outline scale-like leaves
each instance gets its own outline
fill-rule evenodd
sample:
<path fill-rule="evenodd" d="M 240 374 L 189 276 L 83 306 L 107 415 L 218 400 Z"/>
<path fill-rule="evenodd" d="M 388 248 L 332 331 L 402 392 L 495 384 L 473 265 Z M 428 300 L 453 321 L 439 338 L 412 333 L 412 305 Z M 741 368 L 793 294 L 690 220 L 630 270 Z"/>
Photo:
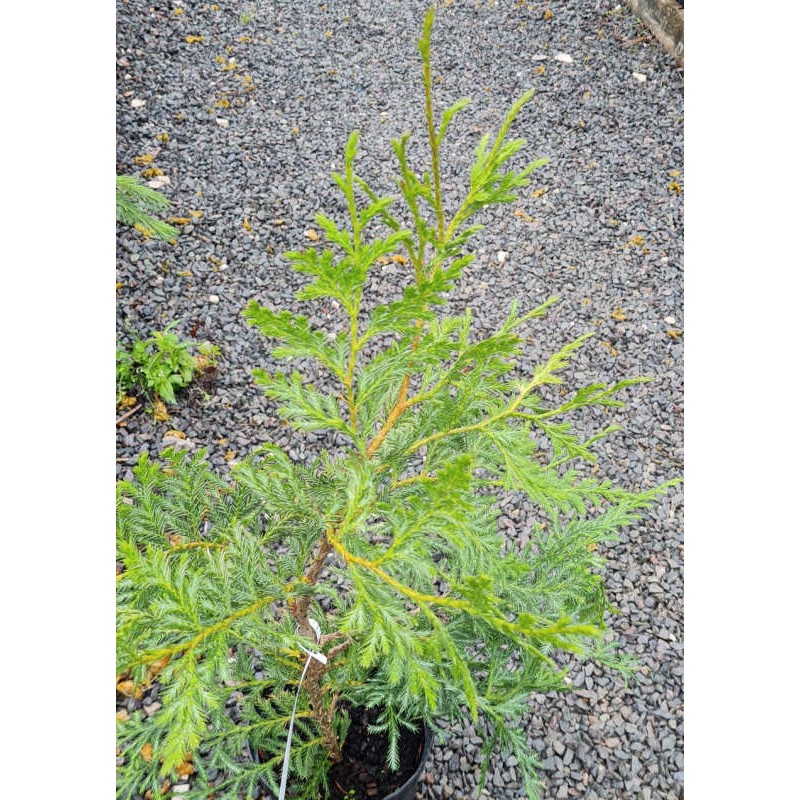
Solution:
<path fill-rule="evenodd" d="M 275 400 L 280 404 L 277 409 L 281 416 L 299 430 L 314 431 L 334 429 L 352 436 L 351 427 L 341 418 L 337 400 L 329 394 L 323 395 L 303 380 L 298 372 L 293 372 L 290 376 L 279 373 L 270 374 L 263 370 L 257 369 L 252 372 L 256 382 L 263 387 L 265 395 Z"/>
<path fill-rule="evenodd" d="M 312 329 L 306 317 L 299 315 L 295 315 L 288 311 L 275 312 L 261 305 L 255 301 L 251 301 L 245 310 L 244 315 L 248 323 L 258 328 L 265 337 L 283 342 L 272 350 L 275 358 L 298 358 L 309 357 L 317 360 L 324 365 L 336 376 L 341 378 L 345 370 L 344 362 L 345 358 L 343 346 L 332 346 L 328 337 L 321 331 Z"/>

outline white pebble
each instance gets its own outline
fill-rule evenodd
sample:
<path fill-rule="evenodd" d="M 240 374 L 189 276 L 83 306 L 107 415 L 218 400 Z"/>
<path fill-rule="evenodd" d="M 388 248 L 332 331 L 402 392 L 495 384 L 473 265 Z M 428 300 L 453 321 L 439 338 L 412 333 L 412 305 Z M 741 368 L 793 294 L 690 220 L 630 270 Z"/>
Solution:
<path fill-rule="evenodd" d="M 219 303 L 220 299 L 218 295 L 212 295 L 214 294 L 208 296 L 208 302 L 214 304 Z"/>

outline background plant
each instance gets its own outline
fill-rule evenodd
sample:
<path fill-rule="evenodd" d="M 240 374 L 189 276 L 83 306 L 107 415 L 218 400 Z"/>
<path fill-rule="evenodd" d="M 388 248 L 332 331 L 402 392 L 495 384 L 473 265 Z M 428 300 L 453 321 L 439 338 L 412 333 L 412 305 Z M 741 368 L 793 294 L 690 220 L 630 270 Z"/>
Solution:
<path fill-rule="evenodd" d="M 336 432 L 349 445 L 303 466 L 269 444 L 233 470 L 230 482 L 215 476 L 201 458 L 166 452 L 163 465 L 142 458 L 131 480 L 119 486 L 119 666 L 122 677 L 139 685 L 161 680 L 163 707 L 147 721 L 136 716 L 121 726 L 120 795 L 158 788 L 162 779 L 193 762 L 195 796 L 254 792 L 261 778 L 276 792 L 294 691 L 309 648 L 325 653 L 327 664 L 311 663 L 303 686 L 292 751 L 293 797 L 316 798 L 347 731 L 347 705 L 381 708 L 378 727 L 390 733 L 389 762 L 396 767 L 398 734 L 404 726 L 475 721 L 483 732 L 487 757 L 494 747 L 515 752 L 529 798 L 537 796 L 536 760 L 518 723 L 533 693 L 566 688 L 559 651 L 629 670 L 630 664 L 604 641 L 607 605 L 600 550 L 666 487 L 636 494 L 579 474 L 578 464 L 595 461 L 591 446 L 614 426 L 582 438 L 569 421 L 581 408 L 621 406 L 618 394 L 643 378 L 585 386 L 548 398 L 587 336 L 565 344 L 526 375 L 516 369 L 530 325 L 554 300 L 522 315 L 513 306 L 500 329 L 482 340 L 473 335 L 471 313 L 444 314 L 448 292 L 473 258 L 465 248 L 480 228 L 474 218 L 488 206 L 511 202 L 543 159 L 517 170 L 513 166 L 524 140 L 509 138 L 511 126 L 532 93 L 514 103 L 495 136 L 480 140 L 459 206 L 448 211 L 441 196 L 440 157 L 446 130 L 466 101 L 458 101 L 437 119 L 433 110 L 430 52 L 431 10 L 420 43 L 430 164 L 421 176 L 409 164 L 406 135 L 394 142 L 402 212 L 357 174 L 358 134 L 346 142 L 343 173 L 333 173 L 348 208 L 345 222 L 317 215 L 329 247 L 287 253 L 293 268 L 311 277 L 297 298 L 304 301 L 335 300 L 343 314 L 337 329 L 314 329 L 306 316 L 250 303 L 244 316 L 276 345 L 272 356 L 296 363 L 294 371 L 255 374 L 284 419 L 301 432 Z M 527 545 L 504 540 L 497 526 L 500 503 L 509 492 L 526 496 L 540 511 Z M 407 265 L 407 281 L 393 302 L 370 305 L 365 297 L 371 270 L 387 256 Z M 240 757 L 246 746 L 268 754 L 261 766 Z M 324 389 L 306 375 L 325 374 Z M 318 643 L 311 620 L 322 626 Z"/>
<path fill-rule="evenodd" d="M 143 184 L 135 175 L 118 175 L 116 179 L 116 217 L 119 222 L 139 230 L 143 235 L 166 241 L 173 241 L 178 235 L 178 229 L 152 215 L 158 212 L 170 208 L 171 202 L 163 194 Z"/>
<path fill-rule="evenodd" d="M 134 390 L 141 390 L 168 403 L 175 403 L 175 390 L 189 385 L 195 375 L 216 365 L 216 359 L 219 354 L 218 347 L 208 342 L 196 343 L 190 340 L 181 340 L 172 330 L 177 323 L 171 323 L 162 331 L 154 331 L 148 339 L 135 339 L 129 348 L 117 347 L 116 371 L 118 394 Z"/>

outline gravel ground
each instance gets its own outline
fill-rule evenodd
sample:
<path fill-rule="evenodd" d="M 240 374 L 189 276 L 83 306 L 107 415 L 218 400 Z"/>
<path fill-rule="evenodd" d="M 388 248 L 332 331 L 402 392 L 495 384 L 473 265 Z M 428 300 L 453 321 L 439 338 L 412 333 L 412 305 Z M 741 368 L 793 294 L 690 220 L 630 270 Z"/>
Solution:
<path fill-rule="evenodd" d="M 117 430 L 117 474 L 125 477 L 141 450 L 158 453 L 168 430 L 179 429 L 222 470 L 260 443 L 274 440 L 306 459 L 308 443 L 282 429 L 249 373 L 254 366 L 272 367 L 261 337 L 244 323 L 240 312 L 251 297 L 275 307 L 298 308 L 293 296 L 303 278 L 287 269 L 280 253 L 306 245 L 316 211 L 336 212 L 339 202 L 329 171 L 340 166 L 345 139 L 354 127 L 361 132 L 360 174 L 388 192 L 394 175 L 390 140 L 408 130 L 422 140 L 422 92 L 416 43 L 427 3 L 408 0 L 346 2 L 160 3 L 117 0 L 117 174 L 157 168 L 176 217 L 188 218 L 175 245 L 143 240 L 135 231 L 118 229 L 118 336 L 123 343 L 177 320 L 179 335 L 210 340 L 222 350 L 216 384 L 207 394 L 184 393 L 168 422 L 156 422 L 141 410 Z M 682 473 L 683 443 L 683 248 L 683 73 L 627 8 L 609 0 L 482 2 L 441 2 L 432 38 L 438 108 L 467 95 L 473 102 L 451 128 L 443 172 L 445 191 L 455 197 L 480 135 L 496 127 L 512 101 L 532 85 L 538 93 L 517 120 L 514 133 L 528 139 L 527 157 L 550 157 L 515 205 L 496 209 L 476 242 L 477 256 L 452 301 L 455 308 L 471 305 L 479 330 L 493 330 L 514 298 L 526 309 L 555 294 L 562 300 L 537 327 L 530 363 L 587 330 L 597 333 L 574 361 L 571 380 L 610 382 L 643 373 L 653 382 L 634 388 L 617 420 L 625 429 L 598 447 L 605 476 L 631 488 L 645 488 Z M 608 593 L 620 612 L 610 623 L 642 665 L 637 680 L 626 687 L 618 677 L 590 664 L 573 670 L 574 693 L 535 698 L 527 724 L 531 745 L 541 753 L 546 798 L 674 800 L 683 796 L 683 561 L 681 492 L 674 489 L 608 552 Z M 478 740 L 463 730 L 447 743 L 435 745 L 423 785 L 423 798 L 472 797 L 479 770 Z M 485 797 L 523 797 L 512 762 L 494 758 Z M 503 520 L 512 536 L 523 530 L 530 508 L 509 505 Z M 377 293 L 391 293 L 397 277 L 388 266 L 376 282 Z M 331 310 L 320 308 L 314 322 L 323 323 Z"/>

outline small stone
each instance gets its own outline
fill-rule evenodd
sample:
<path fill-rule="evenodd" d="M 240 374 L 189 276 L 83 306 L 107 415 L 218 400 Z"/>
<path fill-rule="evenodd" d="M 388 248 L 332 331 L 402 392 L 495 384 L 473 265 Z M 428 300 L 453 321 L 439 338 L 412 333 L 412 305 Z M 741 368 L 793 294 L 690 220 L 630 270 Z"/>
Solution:
<path fill-rule="evenodd" d="M 217 125 L 222 128 L 228 128 L 230 124 L 229 120 L 222 118 L 217 118 L 216 121 Z"/>
<path fill-rule="evenodd" d="M 147 186 L 154 189 L 158 190 L 163 188 L 171 183 L 169 176 L 165 175 L 160 175 L 147 182 Z"/>
<path fill-rule="evenodd" d="M 503 266 L 507 260 L 509 254 L 505 251 L 499 250 L 496 255 L 499 266 Z"/>
<path fill-rule="evenodd" d="M 153 702 L 155 703 L 147 704 L 143 705 L 143 708 L 146 714 L 146 715 L 150 716 L 156 713 L 162 706 L 161 702 Z"/>
<path fill-rule="evenodd" d="M 140 108 L 145 106 L 146 105 L 146 101 L 142 99 L 138 98 L 134 98 L 131 102 L 131 106 L 134 108 Z"/>
<path fill-rule="evenodd" d="M 177 794 L 180 793 L 184 793 L 188 792 L 190 788 L 190 784 L 186 783 L 179 783 L 181 784 L 176 784 L 172 786 L 172 791 Z"/>
<path fill-rule="evenodd" d="M 217 295 L 212 295 L 214 294 L 210 295 L 209 294 L 208 301 L 209 303 L 216 304 L 220 302 L 220 297 Z"/>
<path fill-rule="evenodd" d="M 560 62 L 570 64 L 568 63 L 573 63 L 573 59 L 570 55 L 560 52 L 555 55 L 555 60 Z"/>
<path fill-rule="evenodd" d="M 641 83 L 643 83 L 647 80 L 646 75 L 637 72 L 633 72 L 632 75 L 634 79 Z"/>

